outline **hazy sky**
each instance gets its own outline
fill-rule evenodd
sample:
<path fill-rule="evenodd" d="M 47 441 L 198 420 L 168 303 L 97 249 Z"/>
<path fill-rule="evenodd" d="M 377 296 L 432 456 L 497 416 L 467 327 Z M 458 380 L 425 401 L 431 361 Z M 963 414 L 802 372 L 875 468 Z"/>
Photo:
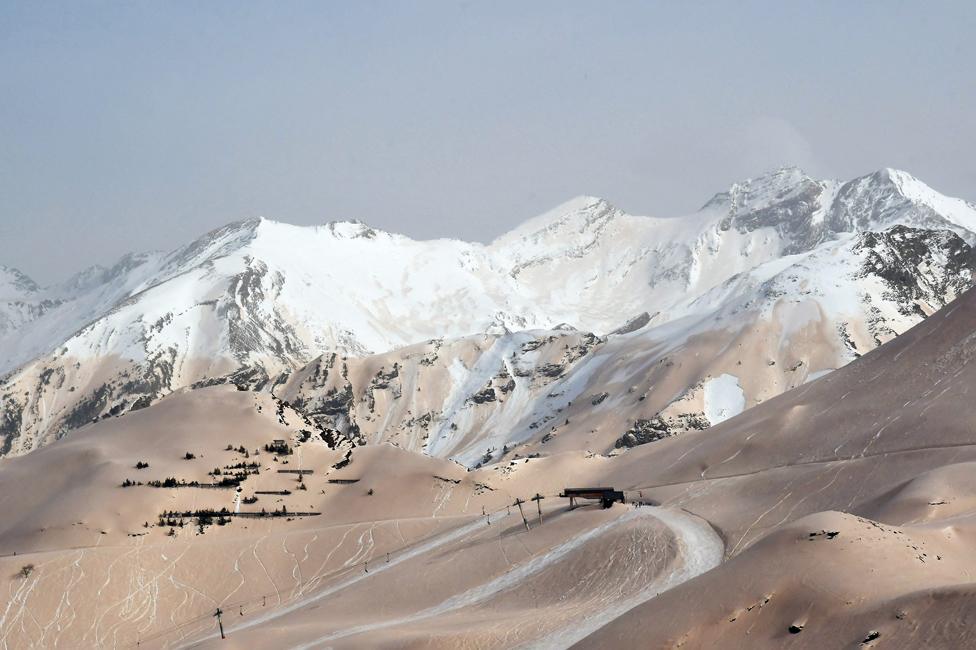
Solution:
<path fill-rule="evenodd" d="M 0 2 L 0 264 L 18 267 L 41 282 L 55 281 L 93 262 L 109 263 L 127 250 L 170 249 L 222 223 L 258 215 L 304 225 L 348 217 L 420 238 L 447 236 L 485 241 L 576 194 L 600 194 L 633 214 L 675 215 L 690 212 L 734 181 L 794 163 L 817 175 L 847 178 L 888 166 L 906 169 L 945 193 L 976 200 L 976 3 L 822 2 L 418 2 L 270 3 L 248 2 Z"/>

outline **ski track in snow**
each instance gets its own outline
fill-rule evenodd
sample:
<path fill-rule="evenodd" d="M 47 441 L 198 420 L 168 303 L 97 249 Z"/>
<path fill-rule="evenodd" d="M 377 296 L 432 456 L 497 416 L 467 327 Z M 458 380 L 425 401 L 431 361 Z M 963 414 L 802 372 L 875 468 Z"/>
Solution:
<path fill-rule="evenodd" d="M 435 489 L 438 490 L 438 494 L 434 498 L 435 507 L 434 508 L 431 516 L 436 518 L 445 505 L 449 502 L 453 494 L 454 488 L 456 486 L 435 479 Z"/>
<path fill-rule="evenodd" d="M 236 626 L 230 625 L 225 628 L 227 633 L 242 631 L 278 618 L 303 608 L 326 597 L 339 592 L 357 583 L 372 577 L 413 558 L 427 553 L 467 535 L 484 529 L 484 523 L 480 517 L 473 522 L 448 531 L 405 551 L 386 562 L 380 563 L 368 573 L 357 573 L 336 583 L 314 594 L 300 598 L 282 607 L 251 619 Z M 189 644 L 176 646 L 180 648 L 192 647 L 202 641 L 217 638 L 218 633 L 212 633 Z M 498 512 L 499 519 L 503 519 L 509 515 Z"/>
<path fill-rule="evenodd" d="M 568 541 L 490 581 L 447 599 L 439 604 L 411 615 L 392 620 L 358 626 L 335 632 L 305 644 L 295 646 L 293 650 L 310 650 L 332 641 L 368 632 L 425 620 L 485 602 L 522 584 L 524 580 L 562 561 L 568 554 L 612 529 L 641 516 L 655 517 L 672 530 L 681 548 L 680 556 L 683 560 L 672 571 L 649 584 L 633 596 L 614 602 L 603 609 L 577 620 L 576 624 L 522 646 L 536 649 L 567 648 L 628 611 L 665 591 L 717 566 L 722 560 L 724 549 L 722 541 L 708 523 L 685 512 L 648 507 L 637 509 L 585 532 Z"/>
<path fill-rule="evenodd" d="M 574 627 L 568 627 L 555 634 L 548 634 L 545 639 L 523 646 L 536 649 L 568 648 L 627 612 L 662 593 L 718 566 L 722 561 L 724 553 L 724 542 L 706 521 L 687 512 L 662 508 L 638 508 L 635 513 L 650 515 L 660 520 L 673 532 L 681 548 L 680 556 L 684 561 L 674 567 L 670 573 L 657 579 L 635 595 L 615 603 L 603 610 L 581 620 Z"/>
<path fill-rule="evenodd" d="M 258 565 L 260 566 L 275 592 L 277 600 L 279 604 L 282 602 L 282 598 L 281 593 L 278 587 L 263 561 L 258 554 L 258 547 L 261 541 L 267 538 L 270 533 L 268 533 L 254 544 L 252 548 L 252 554 Z"/>

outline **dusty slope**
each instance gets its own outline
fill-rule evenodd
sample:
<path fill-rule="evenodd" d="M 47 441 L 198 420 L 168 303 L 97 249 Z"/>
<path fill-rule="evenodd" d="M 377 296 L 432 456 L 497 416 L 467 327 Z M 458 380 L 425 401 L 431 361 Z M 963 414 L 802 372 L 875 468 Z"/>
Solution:
<path fill-rule="evenodd" d="M 708 501 L 709 510 L 698 510 L 726 531 L 743 535 L 740 546 L 792 510 L 794 516 L 842 505 L 849 511 L 931 468 L 972 459 L 974 439 L 969 422 L 976 407 L 968 397 L 976 366 L 970 363 L 976 355 L 976 342 L 971 325 L 976 314 L 976 294 L 970 293 L 899 338 L 845 368 L 774 399 L 705 432 L 669 440 L 633 450 L 616 461 L 614 471 L 620 482 L 662 498 L 679 499 L 690 506 Z M 759 514 L 771 506 L 765 489 L 758 493 L 753 490 L 763 483 L 784 502 L 745 531 L 740 520 L 744 511 L 757 510 Z M 737 499 L 738 507 L 722 513 L 723 498 Z M 847 494 L 844 504 L 837 503 L 837 495 Z M 809 489 L 822 484 L 823 490 Z"/>
<path fill-rule="evenodd" d="M 575 451 L 493 465 L 476 471 L 386 444 L 355 449 L 345 467 L 346 452 L 329 449 L 309 420 L 268 396 L 218 387 L 174 395 L 147 409 L 99 423 L 25 457 L 0 460 L 0 505 L 8 516 L 0 530 L 0 549 L 21 554 L 0 559 L 0 647 L 125 647 L 143 639 L 149 648 L 200 642 L 214 646 L 212 610 L 219 605 L 232 615 L 226 622 L 238 647 L 325 646 L 497 647 L 550 641 L 558 647 L 574 640 L 569 623 L 613 621 L 581 642 L 589 647 L 776 647 L 913 646 L 958 647 L 972 641 L 963 627 L 972 602 L 976 445 L 968 396 L 976 355 L 976 294 L 970 292 L 903 336 L 843 369 L 743 413 L 707 431 L 656 442 L 611 458 Z M 254 506 L 323 512 L 318 518 L 232 519 L 231 524 L 198 529 L 153 525 L 159 510 L 236 506 L 234 489 L 117 487 L 122 479 L 179 477 L 206 482 L 208 469 L 257 459 L 262 473 L 246 478 L 241 492 L 290 489 L 291 495 L 261 495 Z M 606 482 L 666 508 L 564 511 L 553 495 L 566 484 Z M 546 495 L 547 521 L 525 532 L 514 513 L 489 524 L 479 515 L 536 492 Z M 697 551 L 724 546 L 727 563 L 652 599 L 655 592 L 710 566 Z M 279 459 L 257 448 L 279 436 L 298 450 Z M 301 491 L 294 476 L 276 473 L 286 467 L 313 469 Z M 698 515 L 713 523 L 724 542 L 708 537 Z M 249 457 L 225 448 L 243 443 Z M 144 458 L 151 467 L 137 472 L 132 465 Z M 26 564 L 36 565 L 27 577 L 17 573 Z"/>
<path fill-rule="evenodd" d="M 976 295 L 972 292 L 896 340 L 836 373 L 775 399 L 709 431 L 644 447 L 613 461 L 612 477 L 652 498 L 698 513 L 717 525 L 727 541 L 728 564 L 634 610 L 588 640 L 583 646 L 634 645 L 646 639 L 663 648 L 682 642 L 684 647 L 783 647 L 854 647 L 873 630 L 883 633 L 885 647 L 916 647 L 922 640 L 934 647 L 961 647 L 974 641 L 958 617 L 971 598 L 976 570 L 972 552 L 976 498 L 976 482 L 971 472 L 976 455 L 976 440 L 971 425 L 976 407 L 968 394 L 976 375 L 976 342 L 971 325 L 976 317 Z M 798 522 L 799 518 L 828 509 L 852 514 L 816 515 Z M 796 618 L 805 627 L 798 635 L 787 632 Z M 833 541 L 811 532 L 839 531 Z"/>
<path fill-rule="evenodd" d="M 174 395 L 145 410 L 103 422 L 27 456 L 0 461 L 0 507 L 5 515 L 0 530 L 0 647 L 123 647 L 163 631 L 166 643 L 182 635 L 172 629 L 208 612 L 217 602 L 279 603 L 318 586 L 322 580 L 366 560 L 469 522 L 483 507 L 508 498 L 472 481 L 458 465 L 387 447 L 363 448 L 350 457 L 330 449 L 318 438 L 305 436 L 306 424 L 300 416 L 266 396 L 220 387 Z M 208 525 L 201 536 L 193 516 L 166 516 L 185 525 L 158 525 L 160 512 L 224 508 L 231 512 L 287 509 L 289 513 L 308 511 L 324 513 L 316 517 L 232 518 L 226 526 Z M 247 477 L 240 490 L 199 487 L 155 488 L 144 483 L 169 477 L 210 484 L 212 468 L 255 462 L 261 473 Z M 280 437 L 295 449 L 290 456 L 265 452 L 262 446 Z M 277 469 L 311 469 L 301 490 L 294 474 L 279 474 Z M 258 496 L 257 504 L 239 504 L 238 498 Z M 329 483 L 330 479 L 359 479 L 353 484 Z M 126 477 L 144 484 L 121 488 Z M 24 565 L 35 565 L 27 577 L 18 572 Z M 149 468 L 137 470 L 134 465 L 147 460 Z M 268 490 L 291 494 L 256 494 Z"/>
<path fill-rule="evenodd" d="M 232 492 L 189 488 L 115 487 L 139 457 L 148 457 L 151 472 L 203 479 L 215 460 L 235 462 L 224 441 L 256 447 L 280 436 L 297 445 L 308 425 L 299 414 L 265 396 L 218 387 L 176 395 L 140 412 L 105 421 L 25 457 L 0 461 L 3 495 L 33 486 L 2 504 L 13 517 L 0 534 L 2 547 L 51 549 L 2 559 L 4 604 L 0 638 L 10 647 L 66 645 L 77 638 L 97 647 L 214 645 L 212 610 L 220 604 L 236 647 L 507 647 L 523 643 L 561 647 L 581 638 L 584 647 L 833 647 L 866 644 L 956 646 L 968 638 L 957 626 L 972 600 L 976 448 L 967 393 L 976 350 L 970 324 L 976 314 L 976 296 L 972 292 L 899 339 L 839 371 L 704 431 L 639 447 L 613 458 L 575 452 L 502 463 L 468 473 L 460 465 L 385 445 L 358 448 L 345 468 L 332 469 L 346 454 L 328 449 L 315 432 L 287 460 L 312 468 L 307 490 L 260 499 L 283 499 L 291 513 L 304 506 L 325 513 L 318 518 L 237 520 L 199 535 L 191 525 L 168 538 L 166 526 L 140 529 L 149 509 L 232 503 Z M 668 507 L 565 512 L 554 494 L 567 483 L 608 483 Z M 545 522 L 526 531 L 504 505 L 538 491 L 547 496 Z M 261 474 L 246 480 L 242 489 L 295 487 L 296 479 L 267 470 L 282 468 L 261 451 Z M 728 562 L 681 585 L 681 580 L 709 567 L 708 547 Z M 192 445 L 199 458 L 183 461 L 179 451 Z M 497 512 L 491 526 L 480 516 L 482 507 Z M 15 573 L 28 562 L 36 566 L 27 578 Z M 359 479 L 348 486 L 328 483 L 329 478 Z M 58 482 L 56 468 L 76 468 Z"/>
<path fill-rule="evenodd" d="M 581 643 L 579 647 L 714 648 L 854 648 L 858 647 L 949 648 L 971 647 L 973 639 L 971 603 L 976 589 L 972 551 L 976 538 L 973 516 L 934 526 L 892 526 L 846 514 L 830 512 L 813 515 L 786 524 L 719 568 L 665 594 L 611 623 Z"/>
<path fill-rule="evenodd" d="M 565 478 L 589 462 L 577 453 L 466 472 L 460 465 L 385 445 L 359 447 L 349 455 L 331 450 L 307 429 L 302 416 L 265 395 L 217 387 L 173 395 L 142 411 L 101 422 L 29 455 L 0 461 L 0 492 L 5 516 L 0 538 L 0 647 L 171 647 L 208 638 L 214 628 L 211 614 L 218 605 L 227 612 L 226 627 L 239 647 L 280 647 L 281 642 L 300 645 L 323 639 L 341 646 L 420 644 L 454 647 L 461 642 L 484 648 L 538 642 L 558 633 L 568 644 L 652 595 L 656 586 L 678 582 L 719 562 L 723 545 L 705 522 L 680 512 L 660 513 L 620 506 L 611 510 L 583 509 L 570 513 L 556 496 Z M 240 490 L 197 487 L 153 488 L 145 483 L 170 476 L 206 484 L 215 480 L 207 471 L 240 462 L 257 462 L 261 473 L 247 476 Z M 526 531 L 515 508 L 506 508 L 516 495 L 528 498 L 535 490 L 546 495 L 542 525 L 530 509 L 531 529 Z M 230 523 L 199 528 L 193 515 L 166 515 L 160 526 L 160 512 L 228 508 Z M 229 513 L 277 509 L 285 505 L 290 515 L 272 518 L 235 518 Z M 264 452 L 263 445 L 278 437 L 290 443 L 293 455 Z M 277 469 L 310 469 L 301 491 L 293 475 L 277 473 Z M 288 495 L 258 495 L 258 503 L 238 505 L 237 498 L 287 488 Z M 298 511 L 322 512 L 316 517 L 294 517 Z M 128 476 L 144 484 L 121 488 Z M 481 512 L 493 512 L 490 526 Z"/>
<path fill-rule="evenodd" d="M 549 644 L 559 637 L 563 646 L 617 615 L 618 605 L 647 598 L 648 586 L 682 578 L 670 573 L 683 571 L 685 539 L 676 539 L 649 510 L 629 510 L 619 506 L 609 511 L 547 512 L 545 522 L 525 532 L 516 515 L 500 518 L 492 528 L 482 526 L 440 550 L 394 566 L 387 571 L 357 575 L 354 582 L 343 584 L 340 598 L 327 589 L 322 594 L 269 614 L 266 620 L 243 621 L 229 628 L 238 647 L 268 647 L 276 643 L 291 647 L 469 647 L 500 648 L 526 644 Z M 202 647 L 221 647 L 213 636 Z"/>

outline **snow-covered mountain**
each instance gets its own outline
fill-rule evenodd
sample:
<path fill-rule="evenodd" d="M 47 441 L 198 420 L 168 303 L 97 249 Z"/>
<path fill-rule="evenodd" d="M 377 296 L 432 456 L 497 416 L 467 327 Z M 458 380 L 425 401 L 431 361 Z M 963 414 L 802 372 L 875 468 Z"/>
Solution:
<path fill-rule="evenodd" d="M 11 269 L 0 272 L 0 371 L 10 371 L 0 384 L 0 453 L 23 453 L 98 418 L 144 406 L 175 390 L 220 380 L 271 390 L 307 408 L 321 428 L 345 445 L 385 440 L 474 464 L 485 458 L 568 446 L 600 452 L 711 424 L 850 360 L 910 327 L 973 283 L 976 206 L 940 195 L 904 172 L 885 170 L 844 183 L 812 179 L 797 169 L 786 169 L 731 186 L 689 217 L 661 218 L 630 216 L 602 199 L 580 196 L 485 245 L 451 240 L 417 241 L 348 221 L 303 228 L 261 219 L 231 224 L 169 254 L 130 255 L 110 269 L 93 269 L 58 287 L 42 289 Z"/>
<path fill-rule="evenodd" d="M 37 295 L 39 288 L 35 282 L 18 270 L 0 265 L 0 335 L 18 329 L 37 318 L 45 309 L 43 302 Z"/>
<path fill-rule="evenodd" d="M 156 253 L 126 255 L 110 268 L 95 266 L 85 270 L 61 284 L 42 288 L 18 270 L 0 267 L 0 374 L 41 354 L 46 353 L 72 336 L 82 327 L 103 315 L 115 305 L 138 290 L 156 270 L 156 262 L 163 255 Z"/>

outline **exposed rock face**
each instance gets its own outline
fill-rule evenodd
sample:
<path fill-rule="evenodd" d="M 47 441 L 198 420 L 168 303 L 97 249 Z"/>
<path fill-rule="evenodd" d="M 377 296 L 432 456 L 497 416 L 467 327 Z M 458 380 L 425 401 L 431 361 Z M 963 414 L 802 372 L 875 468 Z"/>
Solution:
<path fill-rule="evenodd" d="M 703 430 L 711 426 L 710 421 L 701 413 L 683 413 L 676 416 L 668 417 L 656 416 L 651 419 L 640 419 L 614 443 L 616 448 L 636 446 L 652 442 L 693 430 Z"/>
<path fill-rule="evenodd" d="M 889 288 L 882 297 L 897 304 L 901 314 L 926 316 L 954 299 L 973 284 L 974 271 L 976 267 L 976 254 L 967 242 L 953 232 L 947 230 L 933 231 L 898 225 L 881 232 L 867 232 L 860 234 L 854 250 L 866 256 L 861 268 L 863 276 L 874 275 L 882 279 Z"/>
<path fill-rule="evenodd" d="M 618 335 L 627 334 L 638 330 L 650 323 L 652 316 L 646 312 L 642 312 L 642 313 L 634 317 L 622 326 L 610 332 L 610 335 Z"/>
<path fill-rule="evenodd" d="M 712 198 L 712 205 L 727 207 L 728 215 L 719 225 L 724 231 L 733 228 L 744 234 L 763 228 L 773 228 L 787 245 L 783 254 L 793 254 L 810 250 L 825 239 L 830 231 L 831 220 L 819 218 L 832 208 L 831 202 L 833 190 L 829 181 L 816 181 L 793 167 L 772 173 L 757 180 L 734 185 L 729 192 Z"/>
<path fill-rule="evenodd" d="M 479 405 L 488 402 L 492 402 L 496 401 L 496 394 L 494 388 L 489 386 L 474 395 L 470 398 L 472 402 Z"/>
<path fill-rule="evenodd" d="M 565 399 L 551 393 L 551 385 L 559 376 L 552 367 L 570 371 L 598 345 L 599 339 L 589 334 L 563 330 L 544 332 L 475 336 L 449 341 L 435 340 L 386 354 L 340 360 L 336 354 L 325 355 L 291 377 L 277 392 L 324 429 L 335 431 L 351 444 L 386 442 L 435 455 L 449 455 L 471 464 L 482 461 L 486 448 L 500 449 L 534 435 L 533 417 L 545 422 L 555 418 Z"/>

